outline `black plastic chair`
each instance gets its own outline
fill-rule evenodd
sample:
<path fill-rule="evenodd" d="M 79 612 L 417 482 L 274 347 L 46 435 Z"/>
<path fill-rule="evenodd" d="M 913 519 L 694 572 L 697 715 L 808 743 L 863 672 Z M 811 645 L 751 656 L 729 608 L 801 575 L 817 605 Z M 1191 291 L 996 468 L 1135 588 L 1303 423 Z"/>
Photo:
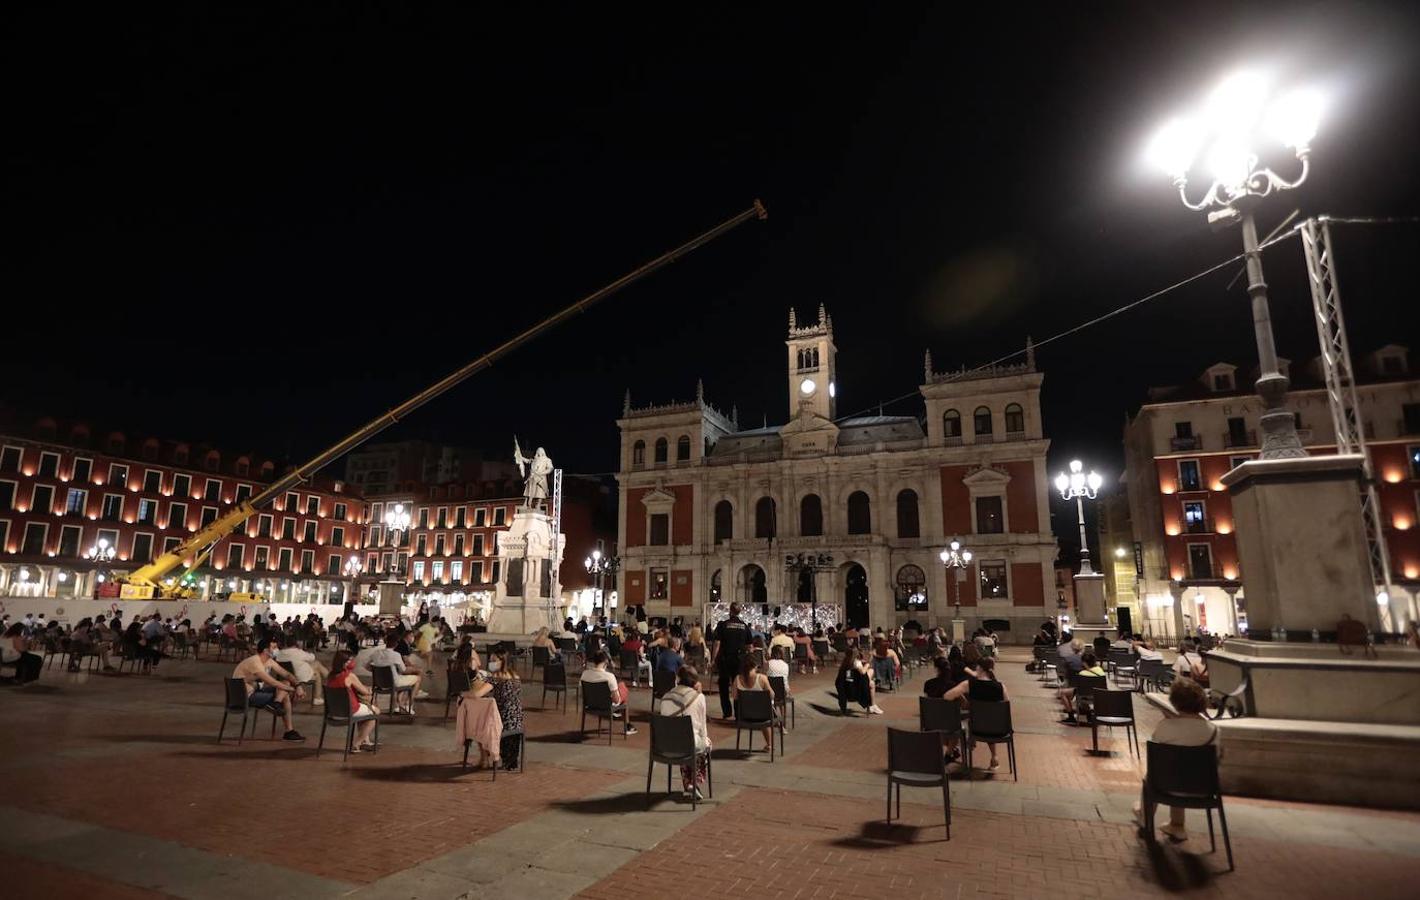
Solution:
<path fill-rule="evenodd" d="M 62 668 L 70 654 L 70 638 L 47 638 L 44 643 L 44 650 L 42 660 L 42 664 L 45 669 L 51 668 L 57 656 Z"/>
<path fill-rule="evenodd" d="M 1074 689 L 1073 705 L 1077 715 L 1082 713 L 1088 716 L 1090 712 L 1093 696 L 1096 691 L 1108 689 L 1107 677 L 1102 675 L 1089 675 L 1081 673 L 1077 673 L 1070 676 L 1070 682 Z"/>
<path fill-rule="evenodd" d="M 1162 660 L 1140 660 L 1137 665 L 1135 675 L 1136 689 L 1143 691 L 1158 689 L 1162 681 L 1170 670 Z"/>
<path fill-rule="evenodd" d="M 713 762 L 709 748 L 697 749 L 694 740 L 693 721 L 687 716 L 670 716 L 652 715 L 650 720 L 651 738 L 648 764 L 646 794 L 646 807 L 651 807 L 651 781 L 655 764 L 667 764 L 667 794 L 672 794 L 672 773 L 675 766 L 688 766 L 696 768 L 701 757 L 706 759 L 708 796 L 713 799 Z M 691 796 L 693 811 L 699 803 L 693 790 Z"/>
<path fill-rule="evenodd" d="M 1098 728 L 1102 725 L 1109 728 L 1126 727 L 1126 746 L 1133 754 L 1138 754 L 1137 729 L 1132 707 L 1132 692 L 1125 690 L 1109 690 L 1095 689 L 1093 693 L 1090 720 L 1092 732 L 1092 753 L 1099 753 Z M 1132 735 L 1133 743 L 1129 743 Z"/>
<path fill-rule="evenodd" d="M 552 656 L 550 650 L 545 647 L 534 646 L 530 648 L 530 653 L 529 680 L 539 667 L 545 668 L 551 661 Z"/>
<path fill-rule="evenodd" d="M 1112 671 L 1116 682 L 1126 678 L 1133 682 L 1136 672 L 1137 659 L 1131 650 L 1111 650 L 1109 656 Z"/>
<path fill-rule="evenodd" d="M 951 807 L 948 777 L 939 739 L 932 732 L 913 732 L 888 727 L 887 822 L 893 822 L 893 787 L 897 788 L 897 817 L 901 818 L 901 787 L 940 787 L 943 795 L 946 836 L 950 841 Z"/>
<path fill-rule="evenodd" d="M 306 685 L 311 685 L 310 695 L 311 701 L 311 707 L 314 708 L 316 696 L 320 687 L 314 677 L 305 681 L 296 683 L 298 687 Z M 295 677 L 295 672 L 294 662 L 284 661 L 277 660 L 278 664 L 288 673 Z"/>
<path fill-rule="evenodd" d="M 989 702 L 1002 702 L 1005 698 L 1003 686 L 998 681 L 982 679 L 971 679 L 968 684 L 968 700 L 973 703 L 982 701 Z"/>
<path fill-rule="evenodd" d="M 775 715 L 772 693 L 760 690 L 740 692 L 735 705 L 736 751 L 740 750 L 741 733 L 746 730 L 750 732 L 748 742 L 748 752 L 753 754 L 753 737 L 756 730 L 767 728 L 771 729 L 769 748 L 771 764 L 775 758 L 773 735 L 773 729 L 777 728 L 780 734 L 781 752 L 783 752 L 784 732 L 783 722 Z"/>
<path fill-rule="evenodd" d="M 376 724 L 372 739 L 377 753 L 378 749 L 379 722 L 378 717 L 370 714 L 356 715 L 350 707 L 349 689 L 323 686 L 324 706 L 322 725 L 320 735 L 316 749 L 316 758 L 320 756 L 328 724 L 346 728 L 342 762 L 346 761 L 353 746 L 356 726 L 365 721 L 374 720 Z"/>
<path fill-rule="evenodd" d="M 809 644 L 795 643 L 792 654 L 792 662 L 798 669 L 800 673 L 804 672 L 806 668 L 811 668 L 812 664 L 809 655 Z"/>
<path fill-rule="evenodd" d="M 812 639 L 811 642 L 814 654 L 818 662 L 826 665 L 831 651 L 829 643 L 826 639 Z"/>
<path fill-rule="evenodd" d="M 582 715 L 580 732 L 585 736 L 585 723 L 588 712 L 596 717 L 599 735 L 601 720 L 605 719 L 607 723 L 608 745 L 612 743 L 614 716 L 619 713 L 623 718 L 624 725 L 623 734 L 624 739 L 628 737 L 629 724 L 629 711 L 626 704 L 613 702 L 610 685 L 606 682 L 585 682 L 582 687 L 583 693 Z"/>
<path fill-rule="evenodd" d="M 1230 871 L 1235 869 L 1219 780 L 1217 754 L 1214 746 L 1189 747 L 1157 743 L 1149 740 L 1146 744 L 1147 772 L 1143 785 L 1145 821 L 1145 835 L 1150 842 L 1154 840 L 1155 803 L 1176 807 L 1206 810 L 1211 849 L 1217 851 L 1211 810 L 1217 808 Z"/>
<path fill-rule="evenodd" d="M 966 757 L 968 769 L 972 768 L 972 746 L 976 741 L 990 744 L 1007 743 L 1009 764 L 1014 780 L 1018 781 L 1010 703 L 1006 701 L 999 702 L 981 701 L 972 704 L 970 720 L 970 740 L 967 745 Z"/>
<path fill-rule="evenodd" d="M 562 710 L 565 715 L 567 707 L 567 695 L 570 689 L 566 667 L 563 663 L 551 662 L 544 667 L 543 674 L 543 694 L 541 707 L 545 709 L 547 693 L 552 692 L 555 696 L 560 695 L 562 699 Z"/>
<path fill-rule="evenodd" d="M 962 708 L 958 702 L 939 698 L 919 697 L 919 718 L 921 731 L 938 733 L 944 736 L 957 736 L 960 747 L 966 744 L 966 729 L 962 716 Z"/>
<path fill-rule="evenodd" d="M 225 683 L 225 703 L 223 719 L 219 730 L 218 743 L 222 742 L 228 717 L 234 714 L 241 714 L 238 744 L 242 744 L 250 710 L 253 714 L 251 718 L 251 732 L 254 737 L 259 711 L 250 707 L 245 682 L 240 678 L 226 678 Z M 276 722 L 282 718 L 283 710 L 278 706 L 273 704 L 263 708 L 272 714 L 272 737 L 275 737 Z"/>
<path fill-rule="evenodd" d="M 408 693 L 411 710 L 413 706 L 413 686 L 401 687 L 396 686 L 393 668 L 389 666 L 370 666 L 372 677 L 372 703 L 377 701 L 378 696 L 386 693 L 390 696 L 388 713 L 392 715 L 396 713 L 395 707 L 397 695 Z"/>
<path fill-rule="evenodd" d="M 447 673 L 448 688 L 446 694 L 446 703 L 444 716 L 445 722 L 449 718 L 450 710 L 454 703 L 460 701 L 461 695 L 471 688 L 471 675 L 469 671 L 450 668 Z"/>
<path fill-rule="evenodd" d="M 519 738 L 518 767 L 516 771 L 520 774 L 525 773 L 526 751 L 526 736 L 524 731 L 505 730 L 501 736 L 505 738 L 515 736 Z M 470 739 L 464 741 L 464 749 L 462 763 L 463 768 L 467 769 L 469 755 L 474 741 Z M 497 774 L 502 765 L 494 765 L 492 772 L 492 781 L 496 782 Z"/>
<path fill-rule="evenodd" d="M 676 673 L 664 670 L 655 670 L 652 675 L 652 693 L 651 706 L 653 713 L 656 708 L 656 702 L 676 685 Z"/>
<path fill-rule="evenodd" d="M 791 729 L 795 726 L 796 714 L 796 706 L 794 697 L 789 693 L 786 679 L 780 676 L 770 676 L 769 679 L 774 697 L 774 706 L 780 716 L 781 724 L 787 720 Z"/>
<path fill-rule="evenodd" d="M 624 680 L 629 679 L 634 682 L 639 682 L 639 651 L 621 649 L 619 653 L 619 668 L 618 677 Z"/>

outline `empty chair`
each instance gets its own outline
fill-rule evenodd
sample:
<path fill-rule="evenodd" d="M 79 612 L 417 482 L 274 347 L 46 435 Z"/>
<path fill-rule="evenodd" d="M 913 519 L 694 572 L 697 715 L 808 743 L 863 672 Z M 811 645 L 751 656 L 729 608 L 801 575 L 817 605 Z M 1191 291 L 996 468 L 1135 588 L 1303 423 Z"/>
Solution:
<path fill-rule="evenodd" d="M 713 798 L 712 759 L 709 748 L 696 749 L 693 722 L 688 716 L 665 716 L 652 714 L 651 719 L 651 740 L 648 763 L 646 794 L 646 804 L 649 809 L 651 794 L 651 783 L 655 764 L 667 764 L 667 794 L 672 793 L 672 773 L 675 766 L 690 767 L 694 772 L 703 756 L 706 763 L 708 796 Z M 693 810 L 698 802 L 697 793 L 693 789 L 690 793 Z"/>
<path fill-rule="evenodd" d="M 1230 872 L 1234 869 L 1233 859 L 1218 775 L 1216 747 L 1209 745 L 1195 747 L 1156 743 L 1146 742 L 1147 772 L 1143 785 L 1144 830 L 1148 840 L 1153 841 L 1156 805 L 1160 803 L 1179 808 L 1206 810 L 1211 849 L 1216 852 L 1216 840 L 1213 827 L 1212 810 L 1217 808 Z"/>
<path fill-rule="evenodd" d="M 585 735 L 585 722 L 589 712 L 597 718 L 598 735 L 600 731 L 601 720 L 605 719 L 607 723 L 608 744 L 611 745 L 614 719 L 619 713 L 624 723 L 623 734 L 624 738 L 628 737 L 629 713 L 626 704 L 613 702 L 609 683 L 603 682 L 590 682 L 583 683 L 583 706 L 580 732 Z"/>
<path fill-rule="evenodd" d="M 369 667 L 372 674 L 372 700 L 376 700 L 380 694 L 389 694 L 390 698 L 388 713 L 395 714 L 396 699 L 398 694 L 407 694 L 409 698 L 409 709 L 413 710 L 413 686 L 403 687 L 398 687 L 395 682 L 393 669 L 389 666 L 376 666 Z"/>
<path fill-rule="evenodd" d="M 566 713 L 566 698 L 569 688 L 567 673 L 565 665 L 556 661 L 547 663 L 543 670 L 543 694 L 541 707 L 545 708 L 547 694 L 550 692 L 554 694 L 554 700 L 559 694 L 562 698 L 562 704 L 563 712 Z"/>
<path fill-rule="evenodd" d="M 971 761 L 973 745 L 977 742 L 992 744 L 1007 743 L 1009 764 L 1014 780 L 1018 781 L 1018 775 L 1014 747 L 1014 736 L 1009 702 L 998 702 L 982 701 L 973 703 L 971 708 L 970 735 L 966 755 L 968 768 L 973 767 Z"/>
<path fill-rule="evenodd" d="M 774 713 L 772 693 L 761 690 L 740 691 L 735 706 L 736 750 L 740 749 L 741 732 L 749 730 L 748 752 L 753 753 L 753 737 L 756 730 L 769 728 L 771 739 L 769 743 L 770 762 L 774 761 L 773 729 L 778 728 L 780 733 L 781 753 L 783 748 L 784 734 L 783 722 Z"/>
<path fill-rule="evenodd" d="M 447 674 L 448 689 L 446 693 L 446 703 L 444 717 L 446 721 L 449 717 L 451 707 L 460 699 L 462 694 L 471 688 L 471 676 L 469 670 L 449 668 Z"/>
<path fill-rule="evenodd" d="M 913 732 L 888 727 L 887 822 L 893 821 L 893 788 L 897 788 L 897 816 L 901 818 L 901 787 L 941 787 L 943 796 L 946 837 L 950 840 L 951 809 L 948 777 L 939 739 L 936 734 L 929 732 Z"/>
<path fill-rule="evenodd" d="M 372 740 L 377 752 L 378 746 L 379 721 L 376 716 L 370 714 L 352 715 L 349 690 L 345 688 L 332 688 L 328 686 L 322 686 L 325 703 L 321 731 L 316 750 L 317 759 L 322 749 L 327 726 L 332 725 L 345 728 L 345 737 L 342 761 L 346 761 L 353 746 L 357 724 L 371 720 L 375 721 L 374 732 Z"/>
<path fill-rule="evenodd" d="M 1126 728 L 1126 746 L 1137 755 L 1137 730 L 1132 708 L 1132 692 L 1128 691 L 1095 689 L 1093 693 L 1090 720 L 1092 734 L 1093 752 L 1098 753 L 1098 728 L 1102 725 L 1110 728 L 1122 726 Z M 1129 744 L 1132 736 L 1134 744 Z"/>
<path fill-rule="evenodd" d="M 934 732 L 940 734 L 943 738 L 954 737 L 959 741 L 958 746 L 965 745 L 966 731 L 962 716 L 962 708 L 958 702 L 939 698 L 919 697 L 919 710 L 920 730 L 924 732 Z"/>
<path fill-rule="evenodd" d="M 793 696 L 789 693 L 786 679 L 780 676 L 770 676 L 769 680 L 774 696 L 774 706 L 778 713 L 781 723 L 788 719 L 790 729 L 793 728 L 796 717 L 795 702 Z"/>

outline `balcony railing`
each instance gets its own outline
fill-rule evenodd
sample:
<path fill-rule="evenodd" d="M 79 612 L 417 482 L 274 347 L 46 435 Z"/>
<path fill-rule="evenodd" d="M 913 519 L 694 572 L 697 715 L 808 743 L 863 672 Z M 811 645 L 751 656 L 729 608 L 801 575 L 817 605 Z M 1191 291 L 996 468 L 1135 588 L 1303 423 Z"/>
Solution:
<path fill-rule="evenodd" d="M 1242 432 L 1227 432 L 1223 434 L 1222 439 L 1223 446 L 1228 449 L 1239 448 L 1249 448 L 1258 446 L 1256 430 L 1247 430 Z"/>
<path fill-rule="evenodd" d="M 1184 533 L 1189 534 L 1208 534 L 1215 533 L 1216 529 L 1214 521 L 1210 516 L 1199 520 L 1185 522 L 1184 527 Z"/>
<path fill-rule="evenodd" d="M 1203 449 L 1203 442 L 1201 436 L 1197 435 L 1193 435 L 1184 437 L 1176 436 L 1170 439 L 1170 446 L 1171 450 L 1176 452 L 1189 451 L 1199 451 Z"/>

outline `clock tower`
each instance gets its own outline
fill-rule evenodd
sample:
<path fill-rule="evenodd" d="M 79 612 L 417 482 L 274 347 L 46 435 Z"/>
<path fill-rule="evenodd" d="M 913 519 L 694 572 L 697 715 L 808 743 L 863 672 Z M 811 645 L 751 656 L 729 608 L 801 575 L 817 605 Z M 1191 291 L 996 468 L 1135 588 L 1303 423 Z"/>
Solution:
<path fill-rule="evenodd" d="M 805 412 L 830 420 L 836 418 L 836 349 L 833 338 L 832 321 L 821 302 L 818 308 L 818 322 L 799 327 L 794 309 L 790 308 L 787 344 L 789 395 L 789 415 L 791 420 Z"/>

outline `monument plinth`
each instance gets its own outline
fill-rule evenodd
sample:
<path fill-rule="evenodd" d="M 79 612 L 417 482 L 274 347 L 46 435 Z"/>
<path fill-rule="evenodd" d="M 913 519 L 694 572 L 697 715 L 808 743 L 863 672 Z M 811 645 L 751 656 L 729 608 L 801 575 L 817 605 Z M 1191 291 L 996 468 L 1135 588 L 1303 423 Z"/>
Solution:
<path fill-rule="evenodd" d="M 552 516 L 521 505 L 516 511 L 509 529 L 498 536 L 497 558 L 500 562 L 500 577 L 497 583 L 488 628 L 490 633 L 526 635 L 559 622 L 561 587 L 558 574 L 564 542 L 561 535 L 554 535 Z"/>
<path fill-rule="evenodd" d="M 1105 579 L 1103 574 L 1090 571 L 1082 571 L 1073 577 L 1073 582 L 1076 604 L 1076 622 L 1072 623 L 1071 634 L 1089 646 L 1096 637 L 1103 636 L 1110 637 L 1116 629 L 1107 621 Z"/>

